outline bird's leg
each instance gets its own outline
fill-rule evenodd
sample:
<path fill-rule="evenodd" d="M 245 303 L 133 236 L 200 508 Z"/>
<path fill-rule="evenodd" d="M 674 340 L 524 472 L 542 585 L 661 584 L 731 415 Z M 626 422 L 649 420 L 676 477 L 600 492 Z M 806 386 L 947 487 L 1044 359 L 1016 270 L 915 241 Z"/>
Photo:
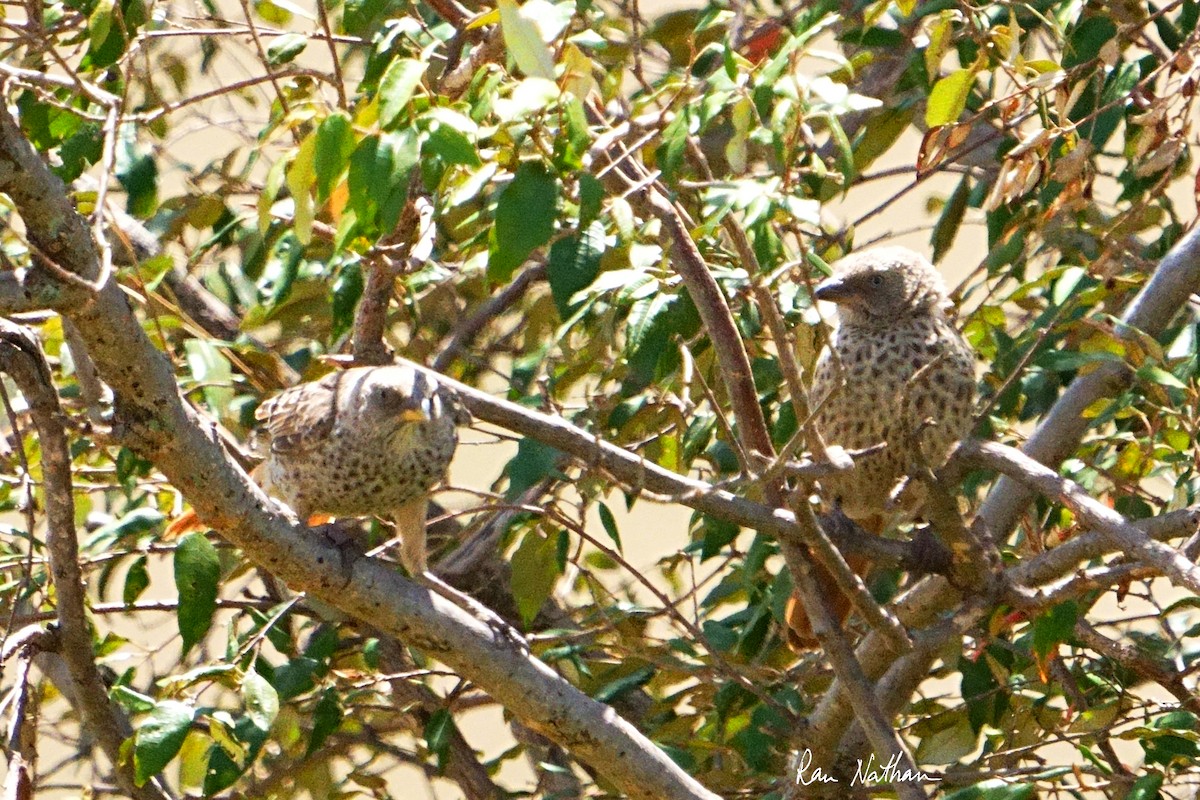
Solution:
<path fill-rule="evenodd" d="M 497 614 L 475 598 L 451 586 L 428 569 L 426 549 L 426 514 L 428 506 L 428 497 L 423 495 L 397 509 L 393 518 L 401 539 L 401 560 L 412 576 L 425 583 L 436 592 L 490 627 L 499 635 L 527 650 L 528 646 L 521 634 Z"/>

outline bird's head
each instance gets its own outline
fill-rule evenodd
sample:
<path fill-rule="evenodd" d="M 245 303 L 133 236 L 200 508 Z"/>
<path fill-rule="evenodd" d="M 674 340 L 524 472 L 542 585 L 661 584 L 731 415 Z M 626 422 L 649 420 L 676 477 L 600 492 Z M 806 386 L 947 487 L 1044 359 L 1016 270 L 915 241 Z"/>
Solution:
<path fill-rule="evenodd" d="M 380 422 L 389 421 L 403 425 L 428 423 L 449 419 L 457 425 L 470 423 L 470 416 L 455 392 L 439 383 L 434 376 L 424 371 L 399 365 L 373 370 L 367 379 L 365 389 L 367 414 L 378 418 Z"/>
<path fill-rule="evenodd" d="M 817 286 L 814 293 L 817 299 L 837 303 L 839 317 L 847 323 L 872 326 L 887 325 L 899 318 L 944 313 L 949 304 L 946 288 L 938 270 L 921 255 L 905 247 L 878 247 L 854 253 L 834 264 L 833 274 Z"/>

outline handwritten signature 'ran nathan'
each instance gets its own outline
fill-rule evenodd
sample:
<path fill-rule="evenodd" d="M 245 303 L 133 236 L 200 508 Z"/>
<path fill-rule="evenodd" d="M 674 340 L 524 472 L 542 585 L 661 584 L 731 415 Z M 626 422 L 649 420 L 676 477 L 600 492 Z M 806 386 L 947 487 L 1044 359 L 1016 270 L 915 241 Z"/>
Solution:
<path fill-rule="evenodd" d="M 943 779 L 918 770 L 900 769 L 901 754 L 894 754 L 886 764 L 876 764 L 875 755 L 871 754 L 867 760 L 858 759 L 855 772 L 850 785 L 875 785 L 888 783 L 917 781 L 922 782 L 939 782 Z M 796 784 L 806 786 L 817 784 L 840 783 L 839 779 L 826 772 L 819 766 L 812 766 L 813 757 L 810 749 L 805 748 L 796 764 Z"/>

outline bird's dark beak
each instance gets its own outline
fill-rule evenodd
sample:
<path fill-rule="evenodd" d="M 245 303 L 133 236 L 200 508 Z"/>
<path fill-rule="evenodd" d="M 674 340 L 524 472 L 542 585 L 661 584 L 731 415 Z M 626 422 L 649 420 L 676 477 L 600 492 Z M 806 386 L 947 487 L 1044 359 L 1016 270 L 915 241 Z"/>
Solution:
<path fill-rule="evenodd" d="M 843 280 L 837 277 L 831 277 L 819 283 L 814 292 L 815 298 L 819 300 L 840 303 L 849 299 L 854 293 L 851 287 Z"/>

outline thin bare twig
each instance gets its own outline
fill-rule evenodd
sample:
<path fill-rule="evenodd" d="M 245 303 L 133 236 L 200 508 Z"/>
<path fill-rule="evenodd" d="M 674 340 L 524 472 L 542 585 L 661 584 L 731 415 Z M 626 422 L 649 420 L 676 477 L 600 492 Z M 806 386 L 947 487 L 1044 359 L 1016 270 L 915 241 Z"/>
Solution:
<path fill-rule="evenodd" d="M 434 360 L 431 365 L 433 369 L 440 372 L 445 370 L 459 357 L 479 333 L 493 320 L 503 314 L 517 302 L 533 284 L 544 279 L 546 274 L 546 266 L 543 262 L 530 265 L 515 276 L 513 280 L 479 306 L 475 311 L 465 318 L 454 328 L 450 340 Z"/>
<path fill-rule="evenodd" d="M 330 59 L 333 69 L 335 86 L 338 97 L 338 106 L 343 109 L 348 109 L 348 102 L 346 94 L 340 59 L 335 43 L 328 17 L 326 6 L 326 0 L 317 0 L 316 5 L 319 23 L 322 29 L 324 37 L 329 49 Z"/>
<path fill-rule="evenodd" d="M 37 720 L 39 704 L 39 694 L 35 683 L 30 680 L 30 669 L 33 663 L 32 648 L 22 648 L 26 650 L 20 657 L 7 700 L 10 720 L 4 750 L 8 757 L 8 769 L 2 790 L 5 800 L 21 800 L 34 797 L 36 784 L 37 742 Z"/>
<path fill-rule="evenodd" d="M 1075 633 L 1086 646 L 1134 671 L 1144 679 L 1158 684 L 1175 697 L 1181 707 L 1195 714 L 1200 714 L 1200 697 L 1184 683 L 1183 676 L 1168 664 L 1154 658 L 1148 654 L 1138 651 L 1135 646 L 1112 640 L 1102 634 L 1090 623 L 1085 620 L 1079 620 L 1075 627 Z"/>

